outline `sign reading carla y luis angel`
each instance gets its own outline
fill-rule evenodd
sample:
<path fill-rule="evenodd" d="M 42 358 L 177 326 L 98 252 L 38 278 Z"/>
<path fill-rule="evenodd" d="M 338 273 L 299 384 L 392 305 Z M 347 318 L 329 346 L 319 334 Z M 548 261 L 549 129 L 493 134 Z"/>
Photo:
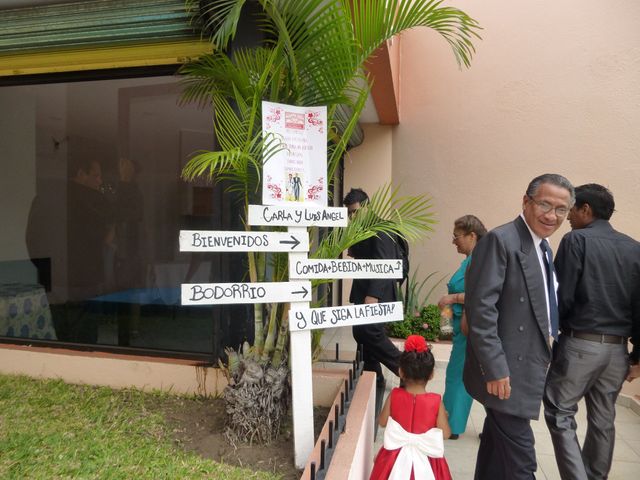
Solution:
<path fill-rule="evenodd" d="M 403 270 L 402 260 L 330 259 L 293 259 L 289 257 L 289 273 L 291 277 L 305 279 L 329 279 L 364 278 L 368 279 L 379 278 L 394 278 L 398 279 L 402 278 Z"/>
<path fill-rule="evenodd" d="M 203 231 L 181 230 L 180 235 L 180 252 L 196 252 L 200 251 L 215 252 L 241 252 L 252 251 L 275 252 L 307 252 L 309 248 L 308 233 L 268 232 L 214 231 Z"/>
<path fill-rule="evenodd" d="M 345 306 L 301 309 L 291 309 L 289 313 L 289 331 L 297 331 L 340 327 L 354 325 L 378 323 L 403 320 L 404 316 L 402 302 L 386 302 L 384 303 L 362 304 Z"/>
<path fill-rule="evenodd" d="M 233 283 L 181 284 L 181 295 L 182 305 L 205 305 L 228 304 L 264 303 L 310 302 L 312 295 L 310 281 L 292 281 L 290 282 Z"/>
<path fill-rule="evenodd" d="M 302 205 L 249 205 L 248 216 L 248 224 L 252 226 L 273 226 L 302 227 L 316 226 L 319 227 L 342 227 L 347 226 L 348 220 L 347 207 L 321 207 L 300 204 Z"/>

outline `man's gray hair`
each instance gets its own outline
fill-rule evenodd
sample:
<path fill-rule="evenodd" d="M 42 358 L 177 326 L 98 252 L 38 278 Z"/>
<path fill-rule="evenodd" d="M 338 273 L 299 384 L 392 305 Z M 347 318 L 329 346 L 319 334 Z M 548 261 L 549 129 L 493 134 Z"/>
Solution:
<path fill-rule="evenodd" d="M 536 195 L 539 188 L 542 184 L 551 184 L 565 189 L 570 192 L 570 208 L 575 204 L 575 189 L 569 180 L 562 175 L 547 173 L 534 178 L 529 184 L 526 191 L 526 195 L 532 198 Z"/>

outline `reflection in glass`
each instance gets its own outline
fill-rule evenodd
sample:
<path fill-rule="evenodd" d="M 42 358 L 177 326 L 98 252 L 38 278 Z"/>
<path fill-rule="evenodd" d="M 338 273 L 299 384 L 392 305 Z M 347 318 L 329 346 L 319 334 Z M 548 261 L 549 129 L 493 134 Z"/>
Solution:
<path fill-rule="evenodd" d="M 56 340 L 65 342 L 217 354 L 226 345 L 240 343 L 250 331 L 250 309 L 243 307 L 181 307 L 178 289 L 183 282 L 241 281 L 243 254 L 194 255 L 178 252 L 179 229 L 241 229 L 238 206 L 222 187 L 205 181 L 189 185 L 180 179 L 181 170 L 191 154 L 199 150 L 214 148 L 210 109 L 178 105 L 180 90 L 173 76 L 9 87 L 0 87 L 0 141 L 7 146 L 0 162 L 7 173 L 0 181 L 0 191 L 4 192 L 0 208 L 0 220 L 3 226 L 0 247 L 0 337 Z"/>

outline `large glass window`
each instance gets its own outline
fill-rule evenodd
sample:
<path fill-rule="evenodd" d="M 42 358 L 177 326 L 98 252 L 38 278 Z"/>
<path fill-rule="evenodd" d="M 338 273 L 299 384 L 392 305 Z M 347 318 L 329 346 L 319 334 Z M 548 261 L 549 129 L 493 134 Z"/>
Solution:
<path fill-rule="evenodd" d="M 175 76 L 156 77 L 0 87 L 0 316 L 0 337 L 146 349 L 219 355 L 224 345 L 238 345 L 249 331 L 250 309 L 243 307 L 181 307 L 179 295 L 181 282 L 241 281 L 243 254 L 216 254 L 198 255 L 178 252 L 179 229 L 240 229 L 237 202 L 224 192 L 223 186 L 202 181 L 186 184 L 179 175 L 191 153 L 214 147 L 211 109 L 180 105 L 180 88 Z"/>

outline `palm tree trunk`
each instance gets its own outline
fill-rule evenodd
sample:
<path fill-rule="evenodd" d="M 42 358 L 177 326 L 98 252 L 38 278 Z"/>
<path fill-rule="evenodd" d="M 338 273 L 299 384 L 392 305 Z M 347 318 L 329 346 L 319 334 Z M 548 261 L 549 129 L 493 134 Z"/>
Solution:
<path fill-rule="evenodd" d="M 277 369 L 281 364 L 284 358 L 284 352 L 287 344 L 289 327 L 288 322 L 288 315 L 290 308 L 290 304 L 287 303 L 282 310 L 277 341 L 274 353 L 272 359 L 272 366 Z"/>
<path fill-rule="evenodd" d="M 279 304 L 275 303 L 271 304 L 267 334 L 262 354 L 262 359 L 261 363 L 265 365 L 269 363 L 270 357 L 274 350 L 276 341 L 276 337 L 278 330 L 278 316 Z"/>

